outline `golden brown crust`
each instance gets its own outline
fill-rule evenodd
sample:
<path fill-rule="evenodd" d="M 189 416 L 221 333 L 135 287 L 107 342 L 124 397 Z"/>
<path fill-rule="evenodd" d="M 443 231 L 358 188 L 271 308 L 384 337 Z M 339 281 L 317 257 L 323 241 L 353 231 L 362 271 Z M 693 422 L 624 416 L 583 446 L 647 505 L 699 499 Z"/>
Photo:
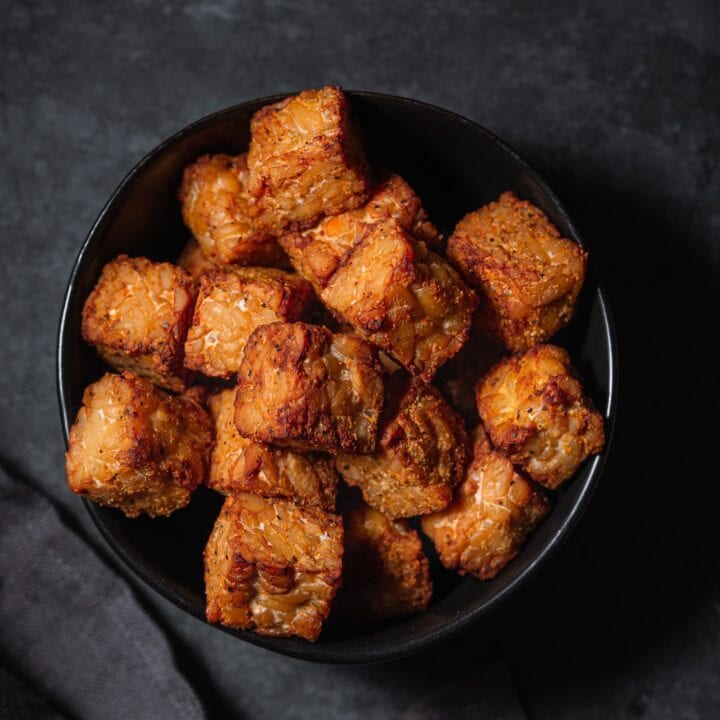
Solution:
<path fill-rule="evenodd" d="M 387 395 L 381 419 L 377 451 L 370 455 L 338 455 L 337 467 L 346 483 L 360 488 L 367 503 L 391 517 L 408 517 L 441 510 L 451 502 L 454 487 L 461 481 L 467 458 L 467 437 L 462 420 L 450 407 L 437 389 L 398 372 L 386 379 Z"/>
<path fill-rule="evenodd" d="M 284 254 L 275 241 L 272 234 L 257 226 L 250 213 L 250 200 L 247 193 L 248 172 L 246 155 L 232 156 L 216 154 L 202 156 L 186 167 L 178 194 L 185 223 L 197 240 L 202 252 L 214 263 L 236 263 L 244 265 L 274 265 L 284 263 Z"/>
<path fill-rule="evenodd" d="M 448 241 L 447 256 L 471 287 L 476 289 L 481 299 L 477 320 L 479 328 L 497 337 L 509 350 L 522 351 L 548 339 L 571 320 L 577 297 L 584 282 L 588 254 L 575 243 L 563 237 L 541 210 L 530 203 L 519 199 L 513 192 L 505 192 L 500 199 L 462 218 Z"/>
<path fill-rule="evenodd" d="M 445 510 L 422 517 L 422 529 L 433 541 L 443 564 L 450 569 L 457 569 L 461 575 L 471 573 L 484 580 L 493 578 L 516 557 L 525 541 L 549 510 L 549 503 L 543 495 L 515 471 L 510 460 L 492 449 L 483 428 L 479 425 L 473 437 L 473 459 L 467 470 L 466 478 L 457 491 L 452 505 Z"/>
<path fill-rule="evenodd" d="M 478 410 L 494 446 L 523 468 L 528 475 L 544 486 L 553 489 L 572 476 L 585 458 L 601 451 L 604 444 L 603 419 L 586 396 L 579 382 L 573 377 L 567 352 L 557 346 L 542 345 L 501 361 L 477 384 L 476 394 Z"/>
<path fill-rule="evenodd" d="M 341 581 L 343 545 L 343 519 L 315 508 L 303 508 L 289 501 L 264 499 L 256 495 L 240 494 L 226 499 L 206 547 L 204 555 L 208 621 L 242 629 L 252 629 L 260 634 L 272 636 L 300 636 L 312 641 L 317 639 Z"/>
<path fill-rule="evenodd" d="M 441 245 L 437 229 L 430 221 L 419 198 L 409 186 L 399 175 L 391 174 L 381 179 L 375 186 L 367 202 L 357 209 L 326 218 L 309 230 L 286 234 L 278 240 L 290 257 L 298 272 L 312 282 L 319 294 L 332 276 L 347 259 L 357 244 L 362 240 L 370 225 L 391 219 L 396 220 L 409 235 L 416 240 L 424 242 L 433 250 Z"/>
<path fill-rule="evenodd" d="M 309 90 L 258 110 L 251 120 L 251 140 L 247 158 L 249 171 L 248 189 L 253 201 L 251 208 L 256 224 L 277 237 L 287 230 L 309 227 L 325 215 L 334 215 L 360 206 L 367 198 L 368 186 L 366 162 L 359 138 L 352 124 L 347 100 L 339 88 L 330 86 L 317 90 Z"/>
<path fill-rule="evenodd" d="M 364 504 L 350 513 L 345 521 L 345 555 L 343 561 L 343 585 L 337 599 L 339 613 L 348 622 L 365 622 L 400 617 L 423 611 L 427 608 L 431 600 L 433 588 L 430 576 L 428 560 L 423 552 L 420 537 L 404 520 L 391 519 Z"/>
<path fill-rule="evenodd" d="M 192 492 L 204 480 L 212 445 L 212 433 L 210 419 L 191 393 L 177 397 L 156 389 L 147 381 L 126 372 L 121 375 L 107 374 L 85 390 L 82 406 L 71 430 L 66 458 L 67 479 L 70 490 L 100 504 L 118 508 L 131 518 L 144 512 L 152 516 L 167 515 L 188 504 Z"/>
<path fill-rule="evenodd" d="M 242 437 L 235 428 L 235 388 L 225 390 L 210 398 L 209 405 L 215 428 L 216 443 L 213 450 L 207 482 L 208 486 L 226 495 L 244 492 L 270 497 L 292 499 L 302 504 L 319 507 L 330 512 L 334 511 L 337 486 L 337 474 L 330 458 L 318 453 L 302 454 L 286 448 L 276 448 Z"/>
<path fill-rule="evenodd" d="M 191 276 L 197 280 L 202 273 L 217 266 L 214 262 L 204 254 L 199 244 L 195 238 L 191 237 L 186 243 L 178 259 L 176 264 L 188 272 Z"/>
<path fill-rule="evenodd" d="M 200 286 L 192 322 L 185 344 L 185 366 L 211 377 L 230 378 L 236 373 L 240 365 L 245 345 L 252 332 L 261 325 L 278 321 L 292 322 L 300 319 L 308 308 L 314 296 L 311 285 L 297 275 L 270 268 L 248 267 L 223 267 L 207 271 L 200 278 Z"/>
<path fill-rule="evenodd" d="M 377 219 L 373 224 L 349 222 L 359 228 L 358 233 L 341 231 L 336 235 L 329 234 L 335 223 L 345 223 L 345 215 L 326 222 L 323 234 L 307 234 L 297 243 L 287 237 L 282 241 L 298 271 L 312 282 L 322 301 L 343 321 L 351 324 L 358 334 L 375 344 L 414 374 L 429 382 L 438 368 L 461 348 L 467 339 L 477 301 L 474 292 L 467 288 L 458 275 L 443 259 L 428 250 L 423 242 L 415 241 L 395 219 Z"/>
<path fill-rule="evenodd" d="M 353 335 L 333 334 L 325 328 L 301 323 L 283 323 L 277 322 L 257 328 L 248 341 L 238 376 L 235 422 L 240 434 L 261 442 L 303 450 L 370 452 L 375 446 L 377 427 L 383 396 L 382 371 L 375 348 Z"/>
<path fill-rule="evenodd" d="M 130 258 L 122 254 L 105 265 L 95 287 L 85 302 L 82 317 L 82 333 L 85 340 L 95 348 L 104 360 L 119 370 L 129 370 L 169 389 L 180 391 L 186 388 L 191 375 L 183 366 L 183 346 L 192 315 L 196 292 L 192 277 L 184 270 L 169 263 L 155 263 L 145 258 Z"/>
<path fill-rule="evenodd" d="M 439 252 L 443 240 L 436 227 L 430 220 L 420 198 L 410 186 L 400 175 L 393 173 L 384 173 L 375 184 L 368 200 L 363 207 L 353 212 L 360 221 L 371 224 L 386 219 L 395 219 L 406 232 L 418 241 L 424 242 L 429 249 Z"/>

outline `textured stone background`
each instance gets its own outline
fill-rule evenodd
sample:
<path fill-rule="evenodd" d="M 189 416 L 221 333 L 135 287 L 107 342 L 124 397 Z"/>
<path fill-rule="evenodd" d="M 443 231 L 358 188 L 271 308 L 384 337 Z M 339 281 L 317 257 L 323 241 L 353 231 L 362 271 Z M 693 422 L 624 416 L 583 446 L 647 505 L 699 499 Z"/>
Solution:
<path fill-rule="evenodd" d="M 474 677 L 486 660 L 504 658 L 531 717 L 540 719 L 661 718 L 720 718 L 720 551 L 716 529 L 720 497 L 713 430 L 717 427 L 717 356 L 709 344 L 718 327 L 720 240 L 718 4 L 709 0 L 557 3 L 495 2 L 366 2 L 354 4 L 317 0 L 166 2 L 12 2 L 0 1 L 0 399 L 0 460 L 61 504 L 65 517 L 114 563 L 78 502 L 63 489 L 62 440 L 55 396 L 54 341 L 62 294 L 78 246 L 108 196 L 131 166 L 160 140 L 199 116 L 245 99 L 332 82 L 423 99 L 474 118 L 516 146 L 541 172 L 564 200 L 604 272 L 618 324 L 621 353 L 621 411 L 616 440 L 601 489 L 577 533 L 546 571 L 502 612 L 459 640 L 419 657 L 381 667 L 349 668 L 314 666 L 286 659 L 236 641 L 184 615 L 145 587 L 135 586 L 145 605 L 170 635 L 179 661 L 213 714 L 252 717 L 441 717 L 445 711 L 483 707 L 473 693 Z"/>

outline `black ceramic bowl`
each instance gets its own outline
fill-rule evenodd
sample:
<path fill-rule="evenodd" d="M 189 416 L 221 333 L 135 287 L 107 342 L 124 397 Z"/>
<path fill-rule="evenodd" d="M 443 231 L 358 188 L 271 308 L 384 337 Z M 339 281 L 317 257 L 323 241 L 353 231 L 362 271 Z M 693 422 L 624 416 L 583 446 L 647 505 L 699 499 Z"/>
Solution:
<path fill-rule="evenodd" d="M 142 255 L 158 260 L 175 260 L 188 236 L 181 219 L 176 193 L 184 166 L 202 153 L 213 152 L 241 153 L 248 145 L 250 116 L 263 105 L 279 100 L 280 96 L 250 101 L 219 112 L 190 125 L 159 145 L 130 172 L 109 200 L 83 244 L 69 280 L 59 328 L 57 373 L 62 422 L 66 438 L 81 402 L 83 390 L 106 370 L 81 337 L 81 309 L 104 264 L 119 254 Z M 567 237 L 582 241 L 554 194 L 519 155 L 484 128 L 459 116 L 433 106 L 401 98 L 365 92 L 349 92 L 353 109 L 364 129 L 371 159 L 401 173 L 418 192 L 430 215 L 446 234 L 461 216 L 511 189 L 540 207 Z M 432 605 L 425 613 L 372 628 L 328 627 L 315 644 L 296 638 L 267 638 L 248 632 L 227 630 L 238 637 L 278 652 L 310 660 L 344 663 L 378 662 L 417 652 L 455 634 L 499 606 L 535 572 L 568 535 L 586 507 L 599 480 L 608 447 L 602 454 L 587 461 L 572 480 L 556 494 L 553 510 L 514 561 L 496 579 L 484 582 L 433 568 L 436 590 Z M 112 548 L 145 582 L 186 611 L 204 620 L 202 551 L 222 501 L 220 497 L 201 488 L 189 506 L 165 519 L 126 519 L 120 512 L 86 503 L 87 510 Z M 567 348 L 583 376 L 588 391 L 605 417 L 609 443 L 616 406 L 617 364 L 614 331 L 604 292 L 592 260 L 577 319 L 556 341 Z"/>

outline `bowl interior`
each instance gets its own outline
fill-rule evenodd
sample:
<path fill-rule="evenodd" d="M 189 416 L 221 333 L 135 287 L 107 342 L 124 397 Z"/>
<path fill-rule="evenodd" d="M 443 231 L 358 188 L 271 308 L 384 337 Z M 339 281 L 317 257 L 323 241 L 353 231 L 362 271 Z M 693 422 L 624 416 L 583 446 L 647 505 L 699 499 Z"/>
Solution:
<path fill-rule="evenodd" d="M 61 318 L 58 345 L 58 385 L 65 436 L 80 406 L 84 388 L 101 376 L 106 369 L 81 338 L 81 308 L 104 264 L 120 253 L 174 261 L 188 236 L 180 215 L 176 193 L 184 166 L 202 153 L 213 152 L 241 153 L 248 147 L 250 117 L 260 107 L 278 98 L 264 98 L 221 111 L 190 126 L 166 141 L 135 167 L 111 198 L 86 239 L 72 273 Z M 439 108 L 396 97 L 350 92 L 353 109 L 364 131 L 372 162 L 396 170 L 417 190 L 434 222 L 447 234 L 463 215 L 511 189 L 540 207 L 566 236 L 582 242 L 567 216 L 549 189 L 516 153 L 480 126 Z M 554 508 L 518 556 L 495 580 L 483 582 L 444 571 L 434 562 L 435 597 L 427 613 L 373 627 L 351 628 L 330 624 L 316 644 L 293 638 L 265 638 L 249 632 L 227 630 L 246 640 L 289 655 L 328 662 L 368 662 L 386 660 L 419 650 L 455 633 L 496 606 L 529 575 L 568 534 L 590 498 L 606 456 L 606 452 L 584 463 L 574 479 L 554 496 Z M 199 618 L 205 618 L 202 552 L 223 499 L 201 488 L 188 507 L 164 519 L 126 519 L 120 512 L 86 503 L 87 509 L 111 546 L 140 577 L 174 603 Z M 604 294 L 592 261 L 576 320 L 554 340 L 567 348 L 582 374 L 586 388 L 607 420 L 608 438 L 614 416 L 616 365 L 614 335 Z"/>

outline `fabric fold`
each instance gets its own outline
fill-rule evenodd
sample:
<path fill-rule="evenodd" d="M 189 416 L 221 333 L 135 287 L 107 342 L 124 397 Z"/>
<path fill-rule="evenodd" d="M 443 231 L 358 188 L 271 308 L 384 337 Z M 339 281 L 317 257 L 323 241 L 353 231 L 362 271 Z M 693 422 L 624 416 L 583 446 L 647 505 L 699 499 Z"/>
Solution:
<path fill-rule="evenodd" d="M 206 716 L 194 690 L 176 668 L 167 639 L 140 606 L 125 582 L 103 563 L 87 544 L 63 524 L 54 508 L 44 497 L 0 469 L 0 651 L 8 680 L 0 686 L 5 696 L 0 704 L 2 711 L 14 702 L 30 708 L 33 702 L 26 702 L 30 686 L 40 693 L 37 715 L 27 714 L 28 718 L 58 717 L 54 712 L 87 720 L 151 717 L 155 720 L 198 720 Z"/>

